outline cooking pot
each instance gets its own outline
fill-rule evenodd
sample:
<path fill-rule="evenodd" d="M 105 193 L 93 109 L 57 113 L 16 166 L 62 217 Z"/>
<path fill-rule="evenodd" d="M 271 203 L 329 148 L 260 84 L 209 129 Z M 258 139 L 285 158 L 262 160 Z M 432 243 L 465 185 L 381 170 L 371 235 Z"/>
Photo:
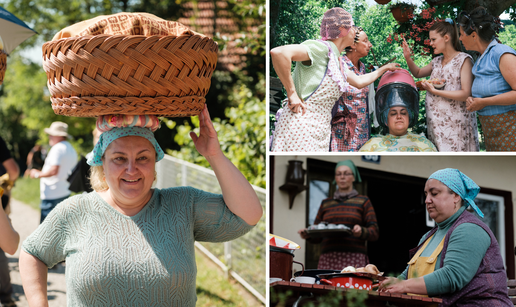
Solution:
<path fill-rule="evenodd" d="M 304 265 L 300 262 L 294 261 L 293 259 L 294 257 L 293 250 L 289 250 L 276 247 L 270 245 L 270 252 L 269 250 L 270 258 L 269 264 L 270 262 L 269 270 L 270 278 L 280 278 L 289 282 L 292 277 L 292 269 L 294 263 L 301 265 L 302 269 L 301 276 L 304 271 Z"/>
<path fill-rule="evenodd" d="M 307 269 L 303 272 L 299 271 L 294 273 L 294 277 L 302 276 L 315 277 L 316 280 L 315 281 L 316 284 L 320 284 L 320 277 L 319 279 L 318 275 L 321 274 L 339 273 L 341 271 L 339 270 L 327 270 L 311 269 Z"/>
<path fill-rule="evenodd" d="M 336 287 L 355 289 L 366 290 L 371 290 L 379 284 L 373 284 L 373 278 L 365 276 L 361 276 L 351 273 L 332 273 L 330 274 L 319 274 L 318 276 L 320 279 L 321 284 L 325 284 L 332 285 Z"/>

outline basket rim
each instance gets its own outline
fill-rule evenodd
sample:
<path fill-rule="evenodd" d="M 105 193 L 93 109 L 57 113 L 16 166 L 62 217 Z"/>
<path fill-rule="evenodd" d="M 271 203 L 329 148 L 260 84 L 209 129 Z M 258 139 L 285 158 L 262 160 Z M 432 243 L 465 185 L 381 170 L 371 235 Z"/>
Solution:
<path fill-rule="evenodd" d="M 61 38 L 56 40 L 47 41 L 42 45 L 44 46 L 48 44 L 57 44 L 57 43 L 69 40 L 75 40 L 90 39 L 95 38 L 97 39 L 105 37 L 106 38 L 127 38 L 131 37 L 138 38 L 138 37 L 145 38 L 152 38 L 159 37 L 157 38 L 170 37 L 174 38 L 187 37 L 198 37 L 205 38 L 212 41 L 217 45 L 218 44 L 214 39 L 202 34 L 194 34 L 184 33 L 180 35 L 133 35 L 111 34 L 105 34 L 91 35 L 77 36 Z M 2 50 L 0 50 L 0 53 L 2 53 Z"/>

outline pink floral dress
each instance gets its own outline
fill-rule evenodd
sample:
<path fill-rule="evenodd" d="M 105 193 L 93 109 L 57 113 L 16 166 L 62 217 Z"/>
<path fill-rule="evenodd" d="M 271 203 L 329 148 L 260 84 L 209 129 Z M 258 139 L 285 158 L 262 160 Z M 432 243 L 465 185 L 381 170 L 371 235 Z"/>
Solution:
<path fill-rule="evenodd" d="M 476 113 L 467 111 L 466 108 L 466 102 L 453 100 L 432 94 L 427 91 L 426 98 L 426 113 L 427 119 L 428 139 L 437 146 L 438 151 L 448 152 L 446 151 L 460 152 L 479 151 L 479 146 Z M 459 53 L 449 62 L 442 67 L 443 56 L 438 56 L 432 60 L 432 69 L 431 78 L 445 79 L 446 83 L 443 90 L 452 91 L 461 90 L 461 76 L 460 71 L 465 60 L 472 60 L 471 56 L 465 53 Z"/>
<path fill-rule="evenodd" d="M 330 46 L 327 42 L 323 42 L 328 45 L 329 53 L 328 69 L 319 87 L 305 100 L 306 108 L 305 114 L 292 112 L 287 105 L 287 100 L 285 100 L 281 115 L 277 123 L 272 146 L 271 151 L 276 152 L 329 152 L 330 146 L 332 109 L 338 99 L 345 90 L 347 83 L 347 75 L 343 75 L 339 67 L 339 63 Z"/>

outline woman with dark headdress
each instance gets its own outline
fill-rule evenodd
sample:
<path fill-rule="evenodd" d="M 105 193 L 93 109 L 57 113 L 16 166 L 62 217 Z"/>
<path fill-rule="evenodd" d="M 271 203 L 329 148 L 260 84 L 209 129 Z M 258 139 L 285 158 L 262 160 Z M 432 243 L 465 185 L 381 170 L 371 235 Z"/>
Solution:
<path fill-rule="evenodd" d="M 369 263 L 366 241 L 376 241 L 379 236 L 379 229 L 374 209 L 371 202 L 367 196 L 358 194 L 353 185 L 354 181 L 361 182 L 361 178 L 357 168 L 351 160 L 346 160 L 337 163 L 335 170 L 335 181 L 337 189 L 332 198 L 323 200 L 313 224 L 327 223 L 336 224 L 343 224 L 349 227 L 352 231 L 352 236 L 344 237 L 316 238 L 311 238 L 304 228 L 298 231 L 298 232 L 303 239 L 307 239 L 314 243 L 322 243 L 322 253 L 319 259 L 318 265 L 318 269 L 322 269 L 341 270 L 347 266 L 360 267 L 364 267 Z"/>
<path fill-rule="evenodd" d="M 495 18 L 482 7 L 478 7 L 469 13 L 463 12 L 459 14 L 458 21 L 460 28 L 460 39 L 466 50 L 479 51 L 480 55 L 475 63 L 472 70 L 474 77 L 472 88 L 472 95 L 466 101 L 468 111 L 477 111 L 481 122 L 487 151 L 516 151 L 516 51 L 511 47 L 501 44 L 495 37 L 500 25 L 499 19 Z"/>
<path fill-rule="evenodd" d="M 363 76 L 357 76 L 346 68 L 345 73 L 341 72 L 338 55 L 348 46 L 353 44 L 356 32 L 351 14 L 341 8 L 333 8 L 324 13 L 321 25 L 321 40 L 308 40 L 301 44 L 287 45 L 274 48 L 270 52 L 271 57 L 274 68 L 287 92 L 287 98 L 276 126 L 271 151 L 280 152 L 328 152 L 330 148 L 331 122 L 331 111 L 337 100 L 346 89 L 347 83 L 359 88 L 363 88 L 372 82 L 388 70 L 397 70 L 400 64 L 392 63 L 385 66 L 376 71 Z M 291 76 L 291 61 L 296 61 L 296 68 Z"/>
<path fill-rule="evenodd" d="M 479 219 L 485 217 L 474 201 L 481 188 L 471 179 L 457 169 L 447 168 L 437 171 L 430 176 L 424 187 L 426 209 L 430 218 L 434 220 L 437 226 L 424 235 L 416 248 L 410 250 L 411 258 L 405 271 L 397 278 L 389 277 L 380 283 L 380 291 L 395 293 L 407 293 L 426 296 L 437 296 L 443 298 L 442 306 L 514 306 L 508 297 L 507 282 L 507 277 L 499 245 L 494 235 L 488 226 Z M 466 209 L 471 206 L 475 213 L 471 213 Z"/>

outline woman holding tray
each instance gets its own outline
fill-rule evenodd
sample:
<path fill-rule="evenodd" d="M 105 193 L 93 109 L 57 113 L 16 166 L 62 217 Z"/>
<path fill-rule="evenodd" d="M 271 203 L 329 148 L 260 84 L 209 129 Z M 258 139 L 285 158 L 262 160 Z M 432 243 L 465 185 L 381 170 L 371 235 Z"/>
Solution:
<path fill-rule="evenodd" d="M 97 120 L 97 128 L 103 131 L 88 162 L 92 167 L 91 182 L 95 192 L 74 196 L 59 204 L 40 227 L 24 241 L 20 259 L 20 271 L 25 292 L 30 306 L 47 306 L 47 269 L 66 259 L 67 306 L 196 306 L 196 270 L 194 241 L 222 242 L 234 239 L 248 232 L 259 220 L 262 214 L 261 205 L 252 187 L 235 166 L 225 157 L 220 148 L 216 134 L 206 106 L 200 115 L 200 134 L 190 133 L 197 150 L 209 161 L 219 181 L 223 195 L 218 195 L 187 187 L 153 189 L 156 162 L 163 158 L 164 154 L 154 137 L 153 131 L 159 126 L 155 116 L 124 117 L 102 116 Z M 112 123 L 116 121 L 121 122 L 123 127 Z"/>
<path fill-rule="evenodd" d="M 332 198 L 326 199 L 322 202 L 314 222 L 314 224 L 326 223 L 337 224 L 343 224 L 352 229 L 352 236 L 342 237 L 311 238 L 306 229 L 302 229 L 298 231 L 301 237 L 308 240 L 313 243 L 322 243 L 322 253 L 319 259 L 318 265 L 318 269 L 341 270 L 348 266 L 361 267 L 365 267 L 369 262 L 367 251 L 366 241 L 376 241 L 379 236 L 379 229 L 374 209 L 368 197 L 363 195 L 359 195 L 352 185 L 354 181 L 362 182 L 357 168 L 351 160 L 346 160 L 337 163 L 335 170 L 335 182 L 337 185 L 337 189 Z"/>
<path fill-rule="evenodd" d="M 328 152 L 330 148 L 332 109 L 338 99 L 345 91 L 348 83 L 357 88 L 362 88 L 373 82 L 386 71 L 398 69 L 399 64 L 391 63 L 371 73 L 359 77 L 344 66 L 342 74 L 338 57 L 345 48 L 353 44 L 357 30 L 354 26 L 351 14 L 341 8 L 333 8 L 324 13 L 320 30 L 321 40 L 309 40 L 299 44 L 287 45 L 274 48 L 270 51 L 271 58 L 274 68 L 287 92 L 286 104 L 276 125 L 271 151 L 278 152 Z M 291 62 L 296 60 L 296 66 L 291 76 Z"/>
<path fill-rule="evenodd" d="M 411 51 L 404 38 L 402 44 L 404 56 L 411 72 L 416 78 L 420 78 L 429 76 L 433 79 L 445 79 L 444 89 L 437 89 L 429 82 L 422 82 L 422 86 L 426 93 L 425 101 L 428 133 L 428 138 L 437 148 L 439 152 L 447 151 L 460 152 L 479 151 L 476 113 L 466 109 L 466 100 L 471 94 L 471 87 L 473 80 L 471 70 L 473 65 L 471 56 L 461 51 L 456 24 L 449 18 L 444 21 L 435 22 L 429 29 L 430 44 L 433 48 L 435 54 L 443 54 L 432 59 L 431 63 L 422 68 L 418 67 L 411 58 Z"/>
<path fill-rule="evenodd" d="M 410 250 L 411 258 L 405 271 L 397 278 L 389 277 L 380 283 L 380 291 L 395 293 L 408 293 L 418 295 L 438 296 L 443 299 L 442 306 L 513 306 L 508 296 L 507 285 L 507 277 L 498 242 L 490 229 L 481 219 L 485 216 L 476 205 L 474 200 L 480 190 L 479 186 L 467 176 L 456 169 L 447 168 L 437 171 L 430 176 L 425 185 L 424 192 L 426 196 L 425 203 L 429 215 L 435 222 L 437 226 L 424 235 L 416 248 Z M 476 214 L 466 210 L 470 205 Z"/>

